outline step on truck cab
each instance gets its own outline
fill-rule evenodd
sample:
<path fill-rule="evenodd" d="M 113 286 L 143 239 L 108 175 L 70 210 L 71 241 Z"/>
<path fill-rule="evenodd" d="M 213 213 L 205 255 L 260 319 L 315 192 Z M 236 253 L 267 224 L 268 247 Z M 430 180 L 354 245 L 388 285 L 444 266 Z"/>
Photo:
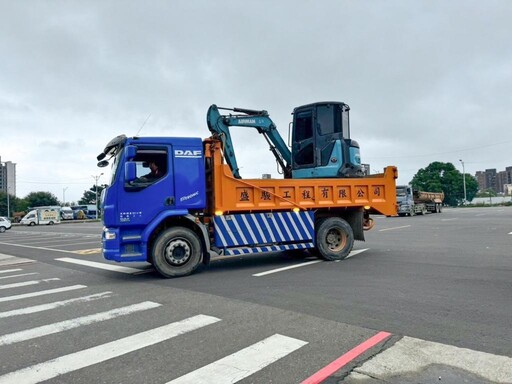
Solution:
<path fill-rule="evenodd" d="M 294 179 L 243 179 L 234 177 L 230 167 L 224 162 L 222 143 L 217 137 L 204 140 L 198 138 L 162 137 L 131 138 L 121 135 L 109 142 L 98 158 L 100 167 L 108 165 L 108 160 L 112 161 L 112 176 L 110 184 L 102 193 L 102 203 L 104 228 L 102 238 L 104 258 L 120 262 L 150 262 L 164 277 L 175 277 L 190 274 L 202 263 L 207 264 L 212 257 L 307 249 L 325 260 L 341 260 L 348 256 L 355 240 L 364 240 L 364 230 L 372 227 L 371 212 L 389 216 L 396 215 L 395 181 L 397 174 L 396 167 L 388 166 L 382 174 L 356 178 Z M 159 177 L 151 177 L 148 167 L 151 161 L 159 163 Z"/>

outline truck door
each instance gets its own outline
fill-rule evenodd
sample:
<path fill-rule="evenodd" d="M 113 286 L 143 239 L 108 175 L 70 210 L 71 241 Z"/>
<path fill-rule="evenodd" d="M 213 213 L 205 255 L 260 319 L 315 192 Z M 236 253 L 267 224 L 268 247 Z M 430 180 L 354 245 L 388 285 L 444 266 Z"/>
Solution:
<path fill-rule="evenodd" d="M 174 195 L 175 191 L 173 172 L 172 156 L 170 156 L 172 145 L 151 145 L 141 144 L 131 151 L 135 156 L 128 158 L 121 176 L 124 187 L 119 191 L 118 204 L 118 212 L 120 224 L 126 223 L 132 225 L 137 224 L 146 225 L 161 212 L 173 206 L 175 201 Z"/>

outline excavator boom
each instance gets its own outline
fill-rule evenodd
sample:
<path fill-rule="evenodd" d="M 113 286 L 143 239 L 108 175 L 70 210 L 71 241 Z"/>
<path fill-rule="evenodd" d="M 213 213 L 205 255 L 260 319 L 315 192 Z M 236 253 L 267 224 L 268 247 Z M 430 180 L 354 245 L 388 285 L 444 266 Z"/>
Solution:
<path fill-rule="evenodd" d="M 261 111 L 239 108 L 224 108 L 211 105 L 207 114 L 207 125 L 214 136 L 219 138 L 223 144 L 224 158 L 232 171 L 235 178 L 241 178 L 238 167 L 232 141 L 229 127 L 233 126 L 254 128 L 265 137 L 272 153 L 275 157 L 283 172 L 285 178 L 291 178 L 291 152 L 279 133 L 275 125 L 269 116 L 267 111 L 261 110 Z M 239 115 L 221 115 L 219 110 L 227 110 L 243 114 Z"/>

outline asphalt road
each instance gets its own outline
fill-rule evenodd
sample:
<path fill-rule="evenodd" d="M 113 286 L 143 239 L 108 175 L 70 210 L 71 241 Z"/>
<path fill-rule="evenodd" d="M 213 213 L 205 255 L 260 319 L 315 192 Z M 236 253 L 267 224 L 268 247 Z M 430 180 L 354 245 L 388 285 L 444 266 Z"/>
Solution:
<path fill-rule="evenodd" d="M 45 377 L 56 383 L 165 383 L 184 376 L 181 382 L 197 383 L 201 374 L 209 378 L 204 382 L 222 382 L 212 379 L 216 368 L 226 374 L 233 371 L 230 382 L 257 383 L 295 383 L 302 382 L 350 351 L 359 348 L 360 356 L 330 373 L 326 382 L 368 383 L 387 382 L 427 382 L 441 375 L 446 382 L 512 382 L 512 208 L 445 209 L 442 214 L 397 218 L 377 217 L 374 229 L 366 234 L 367 242 L 357 242 L 352 257 L 341 262 L 320 262 L 304 253 L 218 259 L 191 276 L 177 279 L 162 279 L 145 264 L 127 264 L 127 271 L 98 269 L 110 265 L 99 255 L 101 224 L 93 223 L 32 227 L 15 227 L 0 236 L 0 254 L 36 261 L 0 266 L 0 383 L 40 382 Z M 45 295 L 18 298 L 22 295 L 75 286 L 84 287 Z M 18 312 L 51 302 L 65 303 L 31 314 Z M 166 336 L 143 334 L 140 339 L 156 341 L 151 345 L 144 345 L 135 335 L 160 329 Z M 383 332 L 392 334 L 367 348 L 360 346 Z M 47 335 L 41 325 L 51 325 L 59 331 Z M 426 362 L 413 357 L 415 352 L 422 352 Z M 453 363 L 450 356 L 463 356 L 468 356 Z M 172 338 L 173 327 L 184 331 Z M 43 376 L 67 366 L 55 376 Z M 75 262 L 95 262 L 100 264 L 79 265 Z M 116 348 L 120 350 L 118 355 L 107 355 Z"/>

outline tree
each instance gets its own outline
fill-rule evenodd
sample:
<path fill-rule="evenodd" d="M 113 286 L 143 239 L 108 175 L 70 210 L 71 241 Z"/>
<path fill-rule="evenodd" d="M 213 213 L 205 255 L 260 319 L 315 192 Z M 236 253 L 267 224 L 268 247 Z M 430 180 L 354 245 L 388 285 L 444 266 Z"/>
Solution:
<path fill-rule="evenodd" d="M 84 193 L 82 197 L 78 202 L 79 205 L 89 205 L 96 204 L 96 185 L 94 185 L 88 190 L 84 191 Z M 97 185 L 97 195 L 98 196 L 97 209 L 99 209 L 99 198 L 101 194 L 101 192 L 108 186 L 105 184 L 101 185 Z"/>
<path fill-rule="evenodd" d="M 464 196 L 464 186 L 462 173 L 459 172 L 452 163 L 433 162 L 424 169 L 420 169 L 412 179 L 411 184 L 415 190 L 416 189 L 432 192 L 444 192 L 445 197 L 444 203 L 450 205 L 457 205 L 463 202 Z M 465 175 L 466 189 L 466 197 L 469 202 L 474 198 L 478 189 L 478 183 L 474 177 L 466 173 Z"/>
<path fill-rule="evenodd" d="M 38 192 L 32 192 L 27 195 L 24 199 L 26 203 L 26 207 L 49 206 L 56 206 L 60 205 L 58 198 L 50 192 L 45 192 L 42 191 Z"/>

